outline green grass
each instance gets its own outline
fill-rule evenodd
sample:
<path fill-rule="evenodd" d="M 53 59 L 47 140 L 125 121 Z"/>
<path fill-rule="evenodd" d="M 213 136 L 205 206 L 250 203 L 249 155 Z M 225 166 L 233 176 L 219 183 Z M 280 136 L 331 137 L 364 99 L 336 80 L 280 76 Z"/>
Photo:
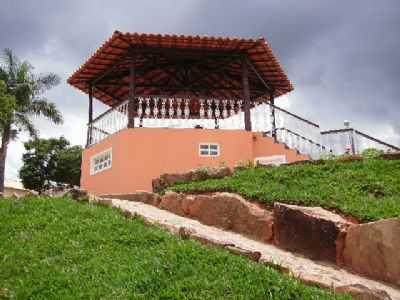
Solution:
<path fill-rule="evenodd" d="M 93 204 L 80 204 L 67 199 L 31 198 L 22 200 L 0 200 L 0 298 L 33 299 L 193 299 L 350 299 L 344 296 L 337 296 L 317 288 L 305 286 L 296 280 L 273 269 L 218 249 L 209 248 L 193 241 L 183 240 L 155 227 L 145 225 L 142 220 L 137 218 L 126 220 L 119 211 Z"/>
<path fill-rule="evenodd" d="M 176 185 L 168 188 L 173 191 L 196 193 L 216 191 L 228 191 L 238 193 L 245 197 L 263 202 L 270 205 L 277 201 L 292 204 L 298 204 L 310 206 L 320 206 L 338 211 L 356 217 L 362 221 L 372 221 L 385 218 L 400 217 L 400 160 L 384 160 L 372 159 L 363 161 L 343 162 L 333 160 L 318 164 L 295 165 L 270 168 L 251 168 L 241 171 L 235 172 L 232 176 L 221 179 L 208 180 Z"/>

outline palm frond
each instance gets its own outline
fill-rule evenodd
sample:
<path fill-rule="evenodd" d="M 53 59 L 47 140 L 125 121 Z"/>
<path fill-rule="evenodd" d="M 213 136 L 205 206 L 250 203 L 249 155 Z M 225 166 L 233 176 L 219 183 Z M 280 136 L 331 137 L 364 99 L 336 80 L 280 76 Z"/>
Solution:
<path fill-rule="evenodd" d="M 28 62 L 25 61 L 18 65 L 18 66 L 16 70 L 16 84 L 24 84 L 33 82 L 33 78 L 34 79 L 31 73 L 31 72 L 33 69 L 32 65 Z"/>
<path fill-rule="evenodd" d="M 29 104 L 27 113 L 38 116 L 43 116 L 47 118 L 56 124 L 60 124 L 64 121 L 61 114 L 56 107 L 54 103 L 50 102 L 49 102 L 45 99 L 41 99 L 39 100 L 35 100 L 33 101 Z"/>
<path fill-rule="evenodd" d="M 34 77 L 35 88 L 35 92 L 36 94 L 40 94 L 59 84 L 60 80 L 59 76 L 53 73 L 50 73 L 46 74 L 41 74 L 35 78 Z"/>
<path fill-rule="evenodd" d="M 20 130 L 27 131 L 32 138 L 38 138 L 38 131 L 35 127 L 31 121 L 28 116 L 24 115 L 25 114 L 16 113 L 14 117 L 14 125 Z"/>
<path fill-rule="evenodd" d="M 16 71 L 18 67 L 19 63 L 19 61 L 17 57 L 13 55 L 12 50 L 8 48 L 7 48 L 3 50 L 3 60 L 2 58 L 4 71 L 6 71 L 8 76 L 8 80 L 12 82 L 15 82 L 16 76 Z"/>

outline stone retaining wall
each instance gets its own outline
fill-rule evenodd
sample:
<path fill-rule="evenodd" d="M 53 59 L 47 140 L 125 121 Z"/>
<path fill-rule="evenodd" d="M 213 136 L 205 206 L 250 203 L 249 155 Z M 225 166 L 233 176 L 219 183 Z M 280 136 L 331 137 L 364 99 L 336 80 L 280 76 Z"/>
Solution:
<path fill-rule="evenodd" d="M 156 178 L 152 180 L 152 187 L 154 192 L 159 192 L 163 190 L 167 187 L 179 183 L 186 183 L 194 181 L 209 179 L 216 179 L 231 175 L 233 171 L 228 167 L 221 167 L 219 168 L 200 168 L 183 173 L 165 173 Z"/>
<path fill-rule="evenodd" d="M 181 216 L 192 218 L 205 224 L 236 232 L 265 243 L 272 243 L 283 249 L 299 253 L 316 260 L 327 261 L 372 278 L 389 282 L 400 286 L 400 219 L 385 220 L 363 224 L 357 224 L 347 220 L 339 215 L 319 207 L 306 207 L 276 203 L 271 211 L 263 208 L 248 201 L 236 194 L 228 193 L 216 193 L 205 195 L 188 195 L 172 192 L 168 192 L 161 197 L 157 194 L 149 192 L 140 192 L 129 195 L 110 195 L 109 197 L 141 202 L 153 205 Z"/>

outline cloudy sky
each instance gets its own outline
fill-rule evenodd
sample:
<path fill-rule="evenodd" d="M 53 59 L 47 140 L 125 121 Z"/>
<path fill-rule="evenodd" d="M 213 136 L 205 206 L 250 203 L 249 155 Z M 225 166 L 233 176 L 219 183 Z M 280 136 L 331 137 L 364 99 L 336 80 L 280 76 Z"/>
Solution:
<path fill-rule="evenodd" d="M 62 83 L 45 95 L 57 104 L 64 115 L 65 123 L 61 126 L 51 125 L 45 121 L 36 120 L 42 137 L 65 135 L 73 144 L 85 144 L 87 113 L 87 97 L 66 84 L 66 78 L 82 63 L 116 30 L 139 32 L 214 35 L 249 37 L 266 37 L 295 87 L 295 91 L 276 102 L 295 112 L 320 124 L 322 128 L 341 128 L 344 119 L 350 120 L 356 128 L 395 144 L 400 144 L 400 2 L 396 0 L 352 0 L 348 1 L 322 0 L 167 0 L 149 1 L 120 0 L 107 1 L 73 0 L 63 1 L 41 0 L 2 0 L 0 15 L 0 48 L 12 48 L 17 56 L 30 61 L 35 67 L 37 72 L 54 72 L 62 76 Z M 18 141 L 13 142 L 10 147 L 6 170 L 6 178 L 16 178 L 20 165 L 25 137 L 21 136 Z M 96 106 L 97 113 L 103 108 Z"/>

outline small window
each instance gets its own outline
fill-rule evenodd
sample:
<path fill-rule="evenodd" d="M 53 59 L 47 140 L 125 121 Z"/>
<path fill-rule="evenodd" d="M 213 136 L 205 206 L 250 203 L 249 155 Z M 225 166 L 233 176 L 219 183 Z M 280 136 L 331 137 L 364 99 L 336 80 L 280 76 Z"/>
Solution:
<path fill-rule="evenodd" d="M 218 144 L 205 143 L 201 143 L 199 146 L 199 155 L 202 156 L 219 156 L 220 152 L 219 148 L 220 149 Z"/>
<path fill-rule="evenodd" d="M 93 175 L 97 173 L 105 170 L 111 168 L 112 164 L 112 149 L 108 149 L 108 150 L 102 152 L 91 157 L 90 162 L 90 174 Z"/>

